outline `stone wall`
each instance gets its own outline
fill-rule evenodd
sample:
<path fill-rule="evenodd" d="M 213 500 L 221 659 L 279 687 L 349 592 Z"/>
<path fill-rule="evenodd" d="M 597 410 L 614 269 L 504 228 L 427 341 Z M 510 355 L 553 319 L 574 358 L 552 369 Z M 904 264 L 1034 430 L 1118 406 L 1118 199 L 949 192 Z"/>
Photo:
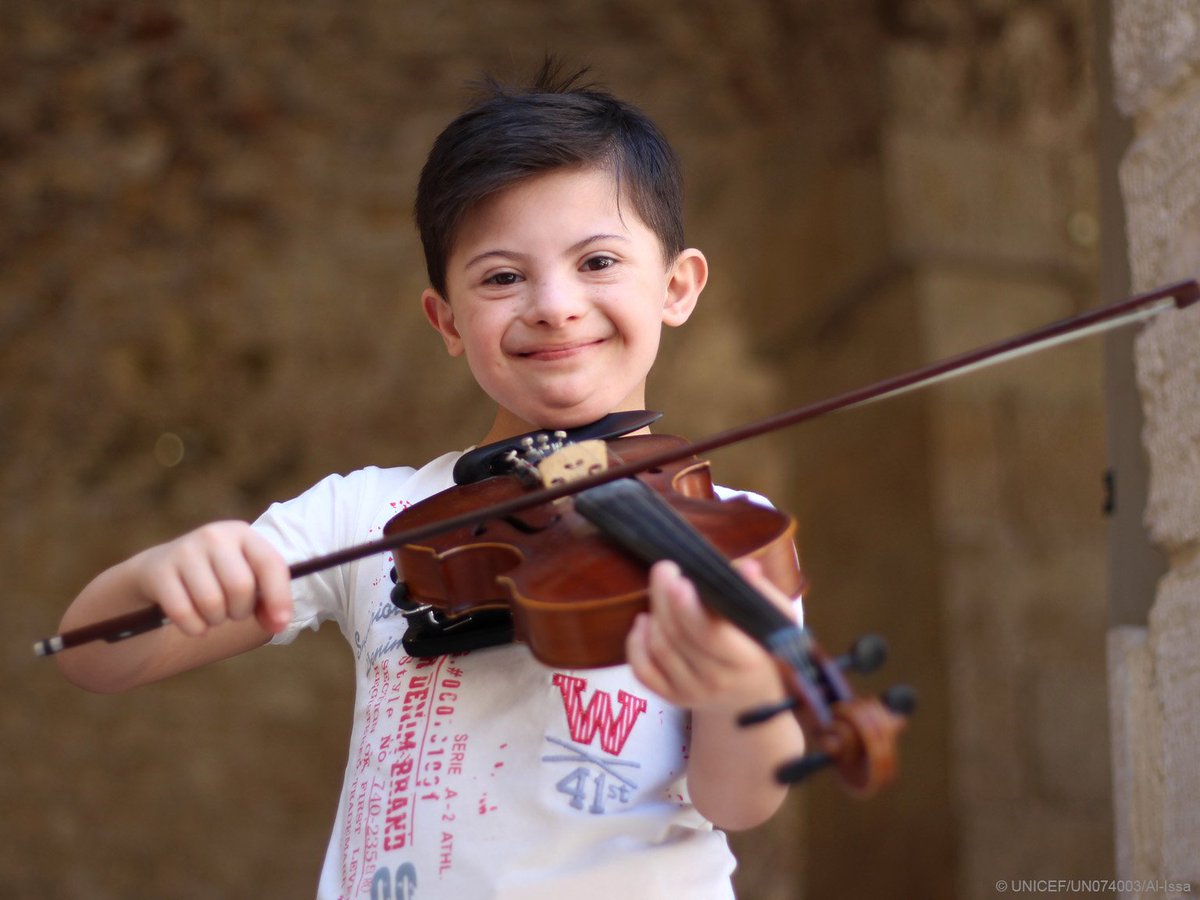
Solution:
<path fill-rule="evenodd" d="M 52 632 L 66 602 L 100 567 L 214 517 L 249 516 L 334 470 L 413 462 L 479 438 L 489 413 L 464 369 L 446 360 L 415 304 L 425 280 L 408 209 L 423 153 L 481 71 L 524 75 L 550 50 L 595 67 L 598 77 L 657 117 L 686 161 L 690 240 L 708 253 L 714 274 L 696 318 L 666 342 L 650 394 L 667 430 L 694 436 L 870 380 L 1094 302 L 1094 185 L 1086 2 L 664 2 L 227 3 L 9 0 L 0 10 L 0 223 L 0 564 L 12 579 L 0 736 L 6 764 L 0 772 L 0 893 L 16 896 L 304 896 L 311 893 L 336 799 L 347 737 L 349 661 L 333 629 L 118 698 L 81 695 L 28 653 L 30 640 Z M 815 586 L 806 606 L 817 634 L 834 651 L 868 629 L 890 638 L 894 662 L 867 689 L 906 679 L 920 690 L 923 708 L 902 742 L 902 780 L 884 796 L 859 804 L 826 777 L 799 791 L 770 826 L 736 838 L 743 898 L 948 897 L 987 894 L 994 878 L 1097 873 L 1111 868 L 1100 649 L 1103 625 L 1098 366 L 1093 351 L 1078 349 L 916 397 L 857 411 L 716 455 L 720 480 L 764 491 L 800 517 L 801 553 Z"/>
<path fill-rule="evenodd" d="M 1200 673 L 1195 650 L 1200 633 L 1200 412 L 1195 401 L 1200 377 L 1196 348 L 1200 340 L 1200 309 L 1160 316 L 1143 331 L 1136 345 L 1137 372 L 1145 420 L 1142 436 L 1149 460 L 1149 485 L 1144 517 L 1152 540 L 1167 560 L 1167 571 L 1142 607 L 1149 607 L 1148 621 L 1112 629 L 1109 644 L 1118 874 L 1125 878 L 1199 885 L 1200 807 Z M 1200 77 L 1195 72 L 1200 6 L 1197 2 L 1116 2 L 1111 38 L 1116 100 L 1121 112 L 1133 122 L 1133 137 L 1119 169 L 1127 226 L 1129 267 L 1135 290 L 1195 275 L 1200 257 L 1200 180 L 1196 175 L 1196 136 L 1200 127 Z M 1127 893 L 1127 896 L 1186 896 L 1185 890 Z"/>
<path fill-rule="evenodd" d="M 1104 641 L 1106 617 L 1102 347 L 1095 341 L 1045 352 L 936 387 L 930 400 L 928 465 L 937 545 L 951 724 L 952 794 L 958 838 L 957 897 L 991 897 L 999 880 L 1096 877 L 1111 873 Z M 940 358 L 1016 334 L 1097 305 L 1096 254 L 1098 223 L 1091 20 L 1086 3 L 1007 4 L 927 5 L 889 56 L 888 185 L 896 247 L 911 267 L 911 289 L 923 348 L 928 358 Z"/>

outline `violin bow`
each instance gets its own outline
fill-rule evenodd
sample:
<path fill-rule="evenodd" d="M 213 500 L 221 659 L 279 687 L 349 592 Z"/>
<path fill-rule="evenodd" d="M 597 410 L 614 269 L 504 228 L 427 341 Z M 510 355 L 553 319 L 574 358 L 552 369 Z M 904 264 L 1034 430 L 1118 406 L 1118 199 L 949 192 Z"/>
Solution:
<path fill-rule="evenodd" d="M 535 491 L 489 506 L 290 565 L 291 579 L 297 578 L 426 539 L 441 532 L 467 527 L 506 516 L 691 456 L 696 456 L 835 412 L 890 398 L 1012 359 L 1148 319 L 1171 309 L 1184 309 L 1200 300 L 1200 283 L 1190 278 L 1100 307 L 849 391 L 749 422 L 678 447 L 651 454 L 630 463 L 618 464 L 594 475 Z M 36 641 L 33 652 L 42 657 L 97 640 L 113 643 L 163 626 L 169 621 L 156 605 Z"/>

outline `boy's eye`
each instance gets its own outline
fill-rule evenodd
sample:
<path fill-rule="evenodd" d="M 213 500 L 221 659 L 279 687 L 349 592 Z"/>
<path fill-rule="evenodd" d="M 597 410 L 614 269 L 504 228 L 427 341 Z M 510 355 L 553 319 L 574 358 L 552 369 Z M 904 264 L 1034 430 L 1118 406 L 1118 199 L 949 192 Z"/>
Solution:
<path fill-rule="evenodd" d="M 595 256 L 587 259 L 584 264 L 584 268 L 590 271 L 599 271 L 610 267 L 615 264 L 615 260 L 611 257 L 605 256 Z"/>
<path fill-rule="evenodd" d="M 485 279 L 486 284 L 501 286 L 508 286 L 516 283 L 520 279 L 516 272 L 499 272 Z"/>

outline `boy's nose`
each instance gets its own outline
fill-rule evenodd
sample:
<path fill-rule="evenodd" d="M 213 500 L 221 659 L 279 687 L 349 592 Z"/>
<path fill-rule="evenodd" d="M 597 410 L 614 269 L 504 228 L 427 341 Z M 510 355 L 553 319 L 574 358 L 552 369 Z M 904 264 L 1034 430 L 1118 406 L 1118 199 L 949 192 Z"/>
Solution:
<path fill-rule="evenodd" d="M 537 324 L 553 327 L 559 327 L 582 314 L 586 306 L 586 299 L 582 290 L 577 286 L 555 279 L 541 279 L 534 286 L 527 309 L 527 317 Z"/>

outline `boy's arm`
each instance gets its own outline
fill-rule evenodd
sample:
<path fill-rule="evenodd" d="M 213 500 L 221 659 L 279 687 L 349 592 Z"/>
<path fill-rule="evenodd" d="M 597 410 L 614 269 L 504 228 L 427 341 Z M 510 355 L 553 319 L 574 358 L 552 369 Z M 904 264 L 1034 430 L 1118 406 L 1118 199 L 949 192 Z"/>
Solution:
<path fill-rule="evenodd" d="M 60 623 L 63 632 L 158 603 L 173 624 L 114 644 L 95 642 L 65 651 L 55 656 L 60 669 L 71 682 L 90 690 L 113 693 L 147 683 L 258 647 L 287 625 L 292 613 L 289 566 L 269 542 L 243 522 L 218 522 L 196 529 L 171 542 L 152 547 L 99 574 L 73 601 Z"/>
<path fill-rule="evenodd" d="M 740 713 L 784 699 L 777 664 L 758 644 L 731 624 L 712 615 L 703 607 L 692 585 L 673 563 L 657 563 L 651 571 L 651 614 L 639 618 L 627 642 L 627 655 L 637 677 L 651 690 L 692 712 L 692 735 L 687 775 L 689 792 L 696 809 L 717 826 L 727 830 L 749 829 L 768 820 L 786 798 L 787 788 L 775 782 L 774 770 L 804 753 L 804 736 L 794 716 L 779 715 L 764 723 L 742 728 L 735 721 Z M 790 611 L 790 601 L 764 577 L 756 564 L 738 567 L 763 594 Z"/>

